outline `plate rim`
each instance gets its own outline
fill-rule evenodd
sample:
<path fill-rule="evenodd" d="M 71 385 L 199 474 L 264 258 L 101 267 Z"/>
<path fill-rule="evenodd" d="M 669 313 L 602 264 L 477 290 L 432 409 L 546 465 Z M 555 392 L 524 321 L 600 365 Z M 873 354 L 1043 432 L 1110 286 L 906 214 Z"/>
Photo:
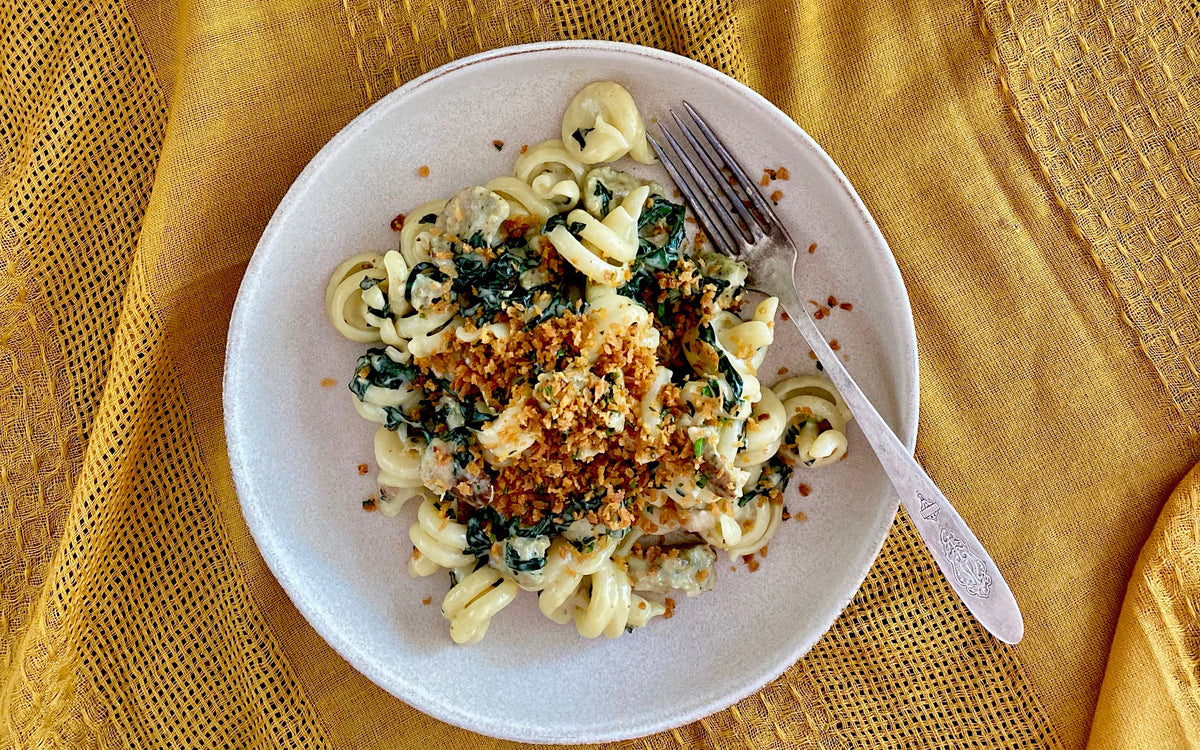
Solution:
<path fill-rule="evenodd" d="M 758 105 L 767 115 L 780 121 L 827 170 L 848 198 L 871 238 L 887 253 L 884 277 L 899 289 L 900 323 L 907 344 L 904 365 L 911 377 L 906 389 L 896 394 L 900 425 L 896 435 L 911 453 L 914 449 L 919 418 L 919 363 L 915 327 L 909 295 L 892 250 L 862 200 L 836 163 L 800 125 L 754 89 L 705 64 L 668 51 L 626 43 L 592 39 L 539 42 L 503 47 L 460 58 L 410 80 L 364 109 L 327 141 L 298 174 L 270 216 L 241 280 L 228 328 L 222 383 L 223 419 L 228 457 L 241 512 L 260 555 L 294 606 L 331 649 L 382 690 L 431 717 L 479 734 L 517 742 L 574 744 L 609 742 L 643 737 L 683 725 L 720 711 L 759 691 L 805 656 L 831 629 L 858 592 L 876 562 L 899 510 L 899 497 L 893 492 L 892 509 L 874 532 L 873 549 L 853 588 L 818 633 L 795 643 L 781 668 L 757 675 L 737 691 L 681 713 L 643 723 L 632 732 L 619 726 L 585 735 L 564 734 L 553 727 L 537 727 L 537 732 L 512 732 L 508 725 L 473 713 L 457 712 L 451 704 L 426 699 L 420 692 L 400 696 L 390 688 L 389 672 L 376 670 L 360 650 L 340 637 L 335 618 L 310 601 L 295 584 L 298 574 L 293 570 L 282 545 L 276 544 L 261 504 L 247 502 L 248 450 L 235 431 L 243 401 L 231 387 L 237 377 L 228 363 L 247 340 L 247 298 L 242 293 L 265 273 L 265 248 L 275 243 L 286 215 L 308 184 L 346 144 L 375 123 L 395 102 L 449 74 L 505 57 L 550 52 L 578 50 L 633 55 L 683 67 L 701 75 Z"/>

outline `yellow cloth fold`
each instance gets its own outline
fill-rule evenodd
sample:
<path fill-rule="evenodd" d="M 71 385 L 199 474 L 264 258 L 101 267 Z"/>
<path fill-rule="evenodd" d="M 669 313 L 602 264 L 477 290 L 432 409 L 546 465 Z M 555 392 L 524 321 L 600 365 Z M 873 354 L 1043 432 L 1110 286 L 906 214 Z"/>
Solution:
<path fill-rule="evenodd" d="M 1088 750 L 1118 750 L 1126 748 L 1200 748 L 1200 530 L 1200 465 L 1190 472 L 1172 494 L 1136 564 L 1118 623 L 1089 739 Z"/>
<path fill-rule="evenodd" d="M 902 515 L 860 593 L 815 650 L 761 692 L 705 720 L 621 747 L 1084 747 L 1123 593 L 1169 488 L 1195 463 L 1200 322 L 1195 236 L 1200 236 L 1197 32 L 1190 10 L 1163 2 L 979 2 L 823 0 L 673 0 L 500 2 L 496 0 L 32 0 L 0 9 L 0 197 L 0 661 L 0 745 L 20 747 L 508 747 L 432 720 L 384 693 L 343 662 L 301 618 L 264 565 L 241 518 L 225 453 L 219 392 L 225 331 L 240 277 L 271 211 L 309 158 L 358 112 L 408 79 L 454 58 L 497 46 L 564 37 L 608 38 L 672 49 L 729 73 L 766 95 L 816 137 L 854 183 L 894 251 L 913 304 L 921 361 L 922 402 L 918 455 L 998 560 L 1026 613 L 1027 641 L 1006 649 L 984 634 L 956 600 Z M 1093 740 L 1122 718 L 1136 670 L 1172 662 L 1160 639 L 1180 633 L 1194 658 L 1195 614 L 1176 593 L 1196 584 L 1194 573 L 1162 601 L 1161 618 L 1119 628 Z M 1135 609 L 1146 572 L 1187 571 L 1180 534 L 1196 533 L 1196 507 L 1176 501 L 1149 546 L 1129 592 Z M 1149 724 L 1112 733 L 1121 747 L 1155 747 Z M 1180 731 L 1195 731 L 1195 717 L 1177 711 Z"/>

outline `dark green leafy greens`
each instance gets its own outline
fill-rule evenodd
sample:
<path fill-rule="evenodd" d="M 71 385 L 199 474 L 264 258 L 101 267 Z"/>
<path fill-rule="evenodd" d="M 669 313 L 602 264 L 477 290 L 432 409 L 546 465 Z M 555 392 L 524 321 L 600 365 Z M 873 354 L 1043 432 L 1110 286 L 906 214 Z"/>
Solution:
<path fill-rule="evenodd" d="M 398 389 L 410 384 L 420 375 L 420 370 L 416 366 L 399 363 L 387 356 L 386 350 L 379 348 L 370 348 L 366 354 L 357 359 L 355 369 L 355 377 L 349 382 L 349 388 L 361 401 L 364 397 L 367 387 L 371 385 L 387 389 Z"/>
<path fill-rule="evenodd" d="M 755 485 L 747 490 L 738 501 L 738 506 L 744 506 L 751 502 L 755 502 L 762 497 L 769 497 L 773 490 L 777 489 L 782 492 L 790 480 L 793 469 L 781 456 L 775 455 L 765 463 L 759 478 Z"/>
<path fill-rule="evenodd" d="M 710 323 L 705 323 L 698 328 L 698 340 L 711 346 L 718 356 L 718 369 L 728 385 L 728 392 L 721 388 L 724 408 L 728 411 L 732 411 L 736 406 L 742 395 L 744 384 L 743 378 L 733 365 L 729 358 L 717 342 L 715 330 Z"/>
<path fill-rule="evenodd" d="M 547 514 L 534 524 L 524 524 L 520 518 L 506 518 L 489 506 L 471 507 L 467 522 L 467 546 L 463 553 L 485 558 L 490 554 L 492 543 L 516 537 L 530 538 L 552 537 L 561 533 L 572 523 L 590 511 L 598 510 L 603 503 L 604 491 L 598 491 L 591 496 L 569 503 L 560 514 Z M 594 546 L 596 540 L 593 538 L 571 543 L 582 551 L 586 551 L 589 545 Z M 515 571 L 520 569 L 509 564 Z M 524 564 L 533 564 L 526 560 Z"/>
<path fill-rule="evenodd" d="M 595 128 L 577 128 L 572 134 L 572 138 L 578 143 L 581 150 L 586 148 L 586 137 L 588 133 L 592 132 Z"/>
<path fill-rule="evenodd" d="M 656 290 L 657 284 L 654 275 L 660 272 L 673 270 L 678 262 L 682 243 L 685 236 L 685 208 L 658 195 L 652 195 L 641 213 L 638 222 L 639 246 L 638 251 L 631 265 L 631 280 L 619 291 L 624 295 L 646 301 L 649 292 Z"/>
<path fill-rule="evenodd" d="M 547 559 L 544 553 L 540 557 L 526 558 L 522 558 L 518 553 L 514 547 L 510 544 L 505 546 L 505 563 L 507 567 L 515 572 L 528 572 L 540 570 L 546 565 Z"/>
<path fill-rule="evenodd" d="M 356 362 L 355 377 L 349 382 L 349 388 L 360 400 L 364 400 L 367 388 L 371 386 L 392 390 L 408 388 L 419 390 L 421 394 L 416 406 L 407 412 L 400 406 L 382 406 L 386 419 L 384 426 L 388 429 L 397 431 L 403 425 L 410 432 L 428 441 L 439 438 L 460 447 L 453 457 L 460 470 L 471 458 L 469 451 L 463 450 L 474 440 L 474 432 L 496 416 L 479 405 L 462 399 L 444 384 L 434 383 L 431 389 L 429 380 L 421 377 L 421 370 L 414 365 L 396 362 L 389 357 L 384 349 L 372 348 Z M 448 422 L 457 422 L 461 420 L 461 426 L 449 429 Z"/>
<path fill-rule="evenodd" d="M 390 303 L 385 293 L 384 298 L 384 307 L 381 309 L 375 308 L 368 305 L 367 309 L 371 314 L 381 318 L 390 316 L 391 312 Z M 385 279 L 369 277 L 365 277 L 360 281 L 359 288 L 364 291 L 377 286 Z"/>
<path fill-rule="evenodd" d="M 568 222 L 565 214 L 560 213 L 550 217 L 546 222 L 543 229 L 543 234 L 548 235 L 555 229 L 561 226 L 566 227 L 569 233 L 577 239 L 579 239 L 581 233 L 585 227 L 584 223 L 580 222 Z"/>
<path fill-rule="evenodd" d="M 595 549 L 598 539 L 594 536 L 589 536 L 582 539 L 569 539 L 568 542 L 578 551 L 583 554 L 591 553 Z"/>
<path fill-rule="evenodd" d="M 599 197 L 601 202 L 601 211 L 602 217 L 607 215 L 610 210 L 610 204 L 613 197 L 613 192 L 601 181 L 597 178 L 595 188 L 592 193 Z"/>
<path fill-rule="evenodd" d="M 470 515 L 466 522 L 467 531 L 466 536 L 467 545 L 463 552 L 473 556 L 482 562 L 486 561 L 490 555 L 493 543 L 520 537 L 527 538 L 535 538 L 554 535 L 560 530 L 548 517 L 545 523 L 524 527 L 515 519 L 506 519 L 490 506 L 471 507 Z M 505 544 L 505 563 L 512 571 L 523 572 L 540 570 L 546 563 L 546 554 L 533 558 L 522 558 L 511 544 Z"/>

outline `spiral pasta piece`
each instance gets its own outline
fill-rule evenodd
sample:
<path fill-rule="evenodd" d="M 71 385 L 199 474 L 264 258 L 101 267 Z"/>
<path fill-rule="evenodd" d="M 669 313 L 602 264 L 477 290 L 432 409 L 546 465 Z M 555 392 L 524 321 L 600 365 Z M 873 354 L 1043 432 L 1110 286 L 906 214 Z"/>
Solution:
<path fill-rule="evenodd" d="M 423 441 L 402 438 L 398 433 L 381 426 L 377 429 L 374 439 L 374 455 L 379 468 L 377 482 L 385 490 L 381 495 L 379 506 L 381 512 L 390 517 L 395 517 L 408 500 L 416 496 L 427 497 L 420 469 L 425 446 Z"/>
<path fill-rule="evenodd" d="M 537 441 L 537 433 L 528 427 L 529 411 L 523 403 L 511 403 L 503 409 L 497 417 L 482 428 L 477 434 L 477 438 L 489 461 L 496 465 L 506 464 L 531 447 Z"/>
<path fill-rule="evenodd" d="M 404 298 L 403 292 L 409 273 L 409 266 L 398 251 L 390 251 L 382 255 L 370 252 L 357 254 L 341 264 L 331 278 L 326 290 L 326 312 L 335 328 L 348 338 L 362 343 L 383 342 L 403 350 L 407 348 L 407 340 L 396 330 L 396 318 L 410 311 L 410 306 Z"/>
<path fill-rule="evenodd" d="M 409 530 L 410 539 L 414 547 L 414 552 L 408 564 L 409 573 L 414 577 L 427 576 L 442 568 L 454 568 L 474 563 L 475 558 L 465 552 L 467 546 L 467 527 L 451 519 L 444 509 L 433 499 L 425 498 L 418 511 L 418 520 Z"/>
<path fill-rule="evenodd" d="M 761 390 L 761 398 L 755 403 L 749 419 L 745 423 L 741 450 L 737 453 L 734 463 L 740 468 L 746 468 L 759 464 L 775 455 L 779 449 L 787 424 L 787 411 L 777 395 L 771 388 Z"/>
<path fill-rule="evenodd" d="M 773 341 L 773 329 L 760 320 L 743 321 L 736 315 L 728 311 L 722 311 L 713 320 L 711 324 L 715 333 L 716 349 L 726 356 L 743 381 L 742 391 L 745 401 L 752 404 L 759 399 L 762 387 L 757 376 L 756 357 L 760 363 L 762 357 L 757 357 L 759 350 L 764 351 Z M 703 367 L 705 362 L 698 356 L 696 365 Z"/>
<path fill-rule="evenodd" d="M 664 612 L 663 606 L 650 602 L 637 594 L 633 593 L 629 575 L 610 558 L 604 560 L 594 573 L 590 574 L 576 594 L 574 617 L 577 630 L 583 637 L 594 638 L 602 634 L 611 639 L 621 636 L 627 626 L 642 626 L 653 617 Z"/>
<path fill-rule="evenodd" d="M 568 623 L 573 613 L 573 597 L 585 576 L 592 574 L 605 562 L 609 560 L 620 541 L 615 537 L 610 536 L 598 541 L 594 549 L 587 553 L 579 552 L 568 542 L 560 538 L 552 542 L 543 571 L 543 585 L 538 602 L 540 611 L 550 619 L 560 624 Z"/>
<path fill-rule="evenodd" d="M 548 195 L 539 194 L 532 185 L 515 177 L 497 177 L 486 183 L 485 188 L 505 199 L 509 204 L 511 216 L 528 215 L 536 216 L 542 223 L 561 210 L 563 205 L 550 197 L 559 195 L 552 186 Z M 575 200 L 578 200 L 578 186 L 573 182 L 567 181 L 567 185 L 574 186 Z M 570 187 L 564 187 L 564 192 L 570 193 Z"/>
<path fill-rule="evenodd" d="M 585 164 L 592 164 L 614 161 L 628 154 L 637 161 L 648 164 L 656 160 L 646 138 L 644 122 L 631 95 L 621 85 L 607 81 L 590 83 L 575 95 L 564 113 L 561 130 L 562 141 L 569 154 Z"/>
<path fill-rule="evenodd" d="M 779 451 L 781 455 L 811 468 L 817 468 L 841 460 L 846 455 L 847 447 L 845 428 L 852 416 L 841 396 L 825 376 L 809 375 L 790 378 L 780 382 L 773 389 L 783 404 L 789 427 Z"/>
<path fill-rule="evenodd" d="M 662 436 L 661 426 L 662 422 L 663 398 L 662 394 L 663 388 L 671 382 L 673 372 L 664 366 L 657 366 L 654 371 L 654 376 L 639 406 L 640 423 L 649 441 L 658 442 Z"/>
<path fill-rule="evenodd" d="M 630 279 L 630 263 L 636 255 L 638 247 L 637 224 L 643 206 L 649 194 L 649 188 L 644 186 L 629 193 L 621 204 L 601 220 L 582 209 L 573 210 L 567 217 L 569 223 L 582 226 L 579 239 L 575 237 L 565 225 L 556 226 L 547 236 L 561 256 L 593 282 L 611 287 L 618 287 Z"/>
<path fill-rule="evenodd" d="M 430 230 L 435 227 L 438 217 L 448 201 L 444 199 L 422 203 L 408 215 L 400 232 L 400 252 L 410 267 L 422 262 L 431 261 L 430 243 L 431 239 Z"/>
<path fill-rule="evenodd" d="M 727 351 L 745 365 L 746 371 L 756 375 L 764 359 L 767 350 L 774 340 L 774 320 L 778 305 L 778 297 L 768 297 L 757 304 L 750 320 L 744 321 L 729 312 L 723 312 L 713 323 L 718 338 Z"/>
<path fill-rule="evenodd" d="M 649 312 L 638 302 L 621 294 L 614 287 L 591 283 L 586 288 L 585 294 L 589 307 L 589 327 L 591 334 L 581 348 L 581 353 L 589 363 L 595 361 L 607 332 L 613 329 L 620 331 L 638 330 L 640 334 L 636 340 L 636 345 L 651 350 L 657 350 L 661 334 L 653 325 Z"/>
<path fill-rule="evenodd" d="M 782 522 L 782 503 L 772 501 L 766 497 L 761 497 L 736 511 L 735 518 L 741 530 L 738 540 L 725 548 L 730 559 L 758 552 L 771 540 Z"/>
<path fill-rule="evenodd" d="M 711 525 L 706 524 L 698 531 L 704 540 L 716 548 L 728 550 L 737 546 L 743 537 L 743 528 L 732 512 L 714 511 L 712 515 Z M 688 519 L 692 524 L 696 524 L 696 514 L 691 514 Z"/>
<path fill-rule="evenodd" d="M 381 340 L 377 326 L 368 321 L 368 307 L 362 296 L 364 280 L 380 280 L 385 273 L 383 267 L 383 256 L 373 252 L 363 252 L 352 256 L 339 265 L 332 275 L 326 289 L 325 304 L 328 317 L 337 331 L 350 340 L 362 343 L 373 343 Z"/>
<path fill-rule="evenodd" d="M 483 567 L 466 576 L 450 589 L 443 601 L 441 609 L 443 616 L 450 621 L 451 638 L 456 644 L 467 645 L 476 643 L 483 638 L 493 617 L 515 599 L 519 588 L 513 581 L 506 579 L 494 569 Z"/>
<path fill-rule="evenodd" d="M 456 331 L 452 323 L 458 310 L 444 297 L 450 288 L 448 282 L 439 282 L 428 276 L 417 276 L 412 281 L 411 307 L 396 320 L 395 327 L 398 335 L 407 341 L 408 351 L 415 357 L 427 357 L 443 349 L 454 336 Z"/>
<path fill-rule="evenodd" d="M 578 192 L 588 167 L 569 153 L 562 141 L 553 139 L 542 142 L 530 147 L 516 159 L 513 174 L 522 181 L 532 186 L 538 195 L 552 200 L 560 183 L 567 182 L 574 183 Z"/>
<path fill-rule="evenodd" d="M 369 383 L 357 398 L 352 398 L 353 406 L 360 416 L 369 421 L 386 425 L 389 421 L 388 409 L 398 409 L 406 413 L 418 405 L 423 395 L 422 391 L 410 382 L 400 382 L 391 387 L 383 387 Z M 404 364 L 411 360 L 410 355 L 394 347 L 390 346 L 385 349 L 385 356 L 393 362 Z"/>

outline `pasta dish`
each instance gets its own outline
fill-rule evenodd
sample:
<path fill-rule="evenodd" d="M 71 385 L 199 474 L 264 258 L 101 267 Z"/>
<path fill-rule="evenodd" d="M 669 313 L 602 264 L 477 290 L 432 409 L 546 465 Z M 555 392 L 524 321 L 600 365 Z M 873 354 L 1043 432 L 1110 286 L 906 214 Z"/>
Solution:
<path fill-rule="evenodd" d="M 696 596 L 715 585 L 719 549 L 732 559 L 762 550 L 784 518 L 783 491 L 795 467 L 819 468 L 845 457 L 848 410 L 828 380 L 819 374 L 792 377 L 767 388 L 758 372 L 774 336 L 777 299 L 749 300 L 746 266 L 710 248 L 699 231 L 690 238 L 685 208 L 663 186 L 609 166 L 626 157 L 647 165 L 655 160 L 632 95 L 613 82 L 594 82 L 582 89 L 565 109 L 560 137 L 522 149 L 512 173 L 420 206 L 397 222 L 399 249 L 353 255 L 333 271 L 324 303 L 338 332 L 369 347 L 358 359 L 349 385 L 358 414 L 379 425 L 373 438 L 382 512 L 394 516 L 409 498 L 419 499 L 408 569 L 416 577 L 448 569 L 451 585 L 441 605 L 456 644 L 482 639 L 491 619 L 523 590 L 538 592 L 538 608 L 556 623 L 572 622 L 585 637 L 616 636 L 668 614 L 675 595 Z"/>

